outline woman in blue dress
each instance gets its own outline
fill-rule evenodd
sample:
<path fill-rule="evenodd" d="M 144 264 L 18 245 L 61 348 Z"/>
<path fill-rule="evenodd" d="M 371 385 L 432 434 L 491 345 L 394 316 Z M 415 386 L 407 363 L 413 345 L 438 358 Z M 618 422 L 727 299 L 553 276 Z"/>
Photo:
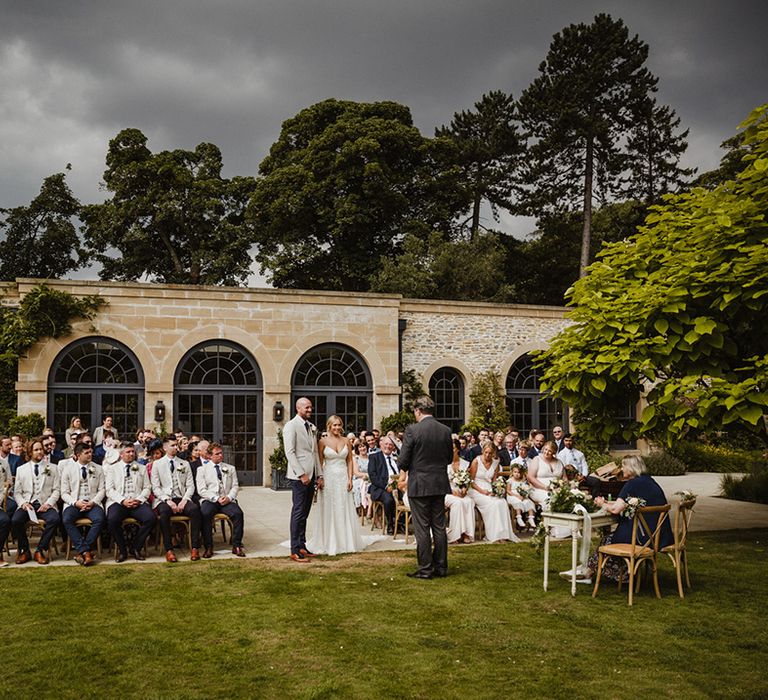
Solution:
<path fill-rule="evenodd" d="M 647 506 L 667 505 L 667 500 L 661 487 L 648 473 L 646 464 L 641 456 L 624 456 L 621 466 L 624 479 L 628 479 L 615 501 L 606 501 L 602 496 L 595 499 L 596 504 L 613 514 L 621 515 L 626 508 L 629 499 L 635 497 L 644 500 Z M 604 537 L 600 544 L 631 543 L 633 519 L 622 517 L 616 529 Z M 629 578 L 625 560 L 610 556 L 603 569 L 603 578 L 625 581 Z M 660 548 L 673 544 L 674 539 L 669 520 L 667 517 L 662 526 L 659 543 Z M 589 577 L 596 573 L 598 558 L 596 551 L 588 558 Z M 645 518 L 649 527 L 655 530 L 660 514 L 648 514 Z"/>

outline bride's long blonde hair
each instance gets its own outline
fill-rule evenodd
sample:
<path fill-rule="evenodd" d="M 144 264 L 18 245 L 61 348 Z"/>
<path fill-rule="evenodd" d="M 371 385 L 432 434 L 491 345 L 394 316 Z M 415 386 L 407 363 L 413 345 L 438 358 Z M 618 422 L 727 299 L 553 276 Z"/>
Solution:
<path fill-rule="evenodd" d="M 330 433 L 330 429 L 332 424 L 337 421 L 341 423 L 342 429 L 342 434 L 344 426 L 343 421 L 338 415 L 332 415 L 328 417 L 326 424 L 326 431 Z"/>

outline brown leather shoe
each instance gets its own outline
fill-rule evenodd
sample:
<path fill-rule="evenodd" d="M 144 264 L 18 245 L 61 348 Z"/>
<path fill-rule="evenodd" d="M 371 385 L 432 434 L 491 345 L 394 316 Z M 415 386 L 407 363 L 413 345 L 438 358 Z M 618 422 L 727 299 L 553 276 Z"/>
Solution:
<path fill-rule="evenodd" d="M 246 555 L 244 551 L 243 547 L 233 547 L 232 552 L 234 554 L 239 557 L 245 557 Z"/>
<path fill-rule="evenodd" d="M 84 554 L 84 566 L 89 566 L 93 565 L 94 561 L 94 558 L 90 551 L 86 551 Z"/>
<path fill-rule="evenodd" d="M 86 562 L 85 561 L 85 557 L 84 555 L 79 553 L 74 557 L 74 561 L 79 565 L 84 566 Z"/>
<path fill-rule="evenodd" d="M 132 550 L 128 553 L 137 561 L 145 561 L 146 557 L 142 554 L 140 550 Z"/>
<path fill-rule="evenodd" d="M 192 548 L 191 551 L 191 555 L 190 557 L 191 561 L 199 561 L 201 557 L 200 556 L 198 548 Z"/>
<path fill-rule="evenodd" d="M 167 562 L 173 563 L 177 562 L 177 559 L 173 551 L 174 550 L 167 550 L 165 556 Z"/>
<path fill-rule="evenodd" d="M 299 549 L 300 553 L 305 557 L 307 557 L 312 558 L 317 556 L 316 554 L 311 552 L 306 549 Z"/>
<path fill-rule="evenodd" d="M 310 562 L 309 558 L 301 554 L 291 553 L 290 558 L 293 562 L 305 564 Z"/>
<path fill-rule="evenodd" d="M 205 559 L 209 559 L 213 557 L 213 549 L 211 548 L 206 548 L 202 556 Z"/>
<path fill-rule="evenodd" d="M 42 551 L 36 549 L 33 556 L 34 560 L 39 564 L 44 565 L 48 565 L 49 561 Z"/>
<path fill-rule="evenodd" d="M 29 552 L 25 551 L 17 553 L 16 561 L 15 564 L 20 565 L 29 562 L 31 559 Z"/>

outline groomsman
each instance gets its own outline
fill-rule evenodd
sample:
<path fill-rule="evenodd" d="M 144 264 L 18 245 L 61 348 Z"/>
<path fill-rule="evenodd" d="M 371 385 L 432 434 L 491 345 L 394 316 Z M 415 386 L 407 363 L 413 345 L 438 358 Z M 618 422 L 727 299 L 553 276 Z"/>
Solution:
<path fill-rule="evenodd" d="M 120 449 L 120 461 L 105 467 L 107 524 L 118 548 L 117 563 L 125 561 L 129 555 L 140 562 L 145 559 L 142 552 L 144 545 L 156 522 L 156 516 L 148 502 L 151 491 L 151 483 L 145 466 L 136 461 L 136 451 L 133 443 L 123 442 Z M 123 521 L 128 517 L 136 519 L 139 523 L 139 529 L 133 540 L 130 553 L 127 549 L 123 528 Z"/>
<path fill-rule="evenodd" d="M 10 532 L 11 522 L 11 518 L 16 508 L 16 503 L 12 496 L 12 483 L 13 479 L 7 459 L 0 453 L 0 562 L 0 566 L 5 566 L 3 554 L 7 538 Z"/>
<path fill-rule="evenodd" d="M 191 561 L 200 561 L 199 544 L 201 519 L 199 507 L 192 501 L 194 486 L 191 467 L 186 461 L 177 457 L 178 445 L 174 435 L 165 438 L 163 442 L 164 457 L 154 461 L 151 476 L 152 489 L 155 498 L 154 505 L 159 522 L 168 562 L 177 562 L 174 552 L 171 531 L 171 516 L 176 515 L 183 515 L 190 518 L 191 538 Z"/>
<path fill-rule="evenodd" d="M 202 520 L 203 536 L 205 550 L 202 556 L 207 559 L 213 557 L 213 538 L 214 514 L 223 513 L 231 519 L 233 526 L 232 542 L 233 546 L 232 553 L 244 558 L 245 554 L 242 544 L 244 525 L 244 513 L 236 501 L 239 490 L 239 486 L 235 466 L 223 462 L 223 447 L 215 442 L 210 445 L 210 461 L 206 461 L 198 468 L 196 478 L 197 488 L 200 498 L 200 508 Z"/>
<path fill-rule="evenodd" d="M 104 474 L 101 466 L 92 462 L 93 448 L 82 443 L 78 443 L 74 452 L 76 461 L 67 461 L 61 472 L 61 497 L 65 505 L 62 520 L 73 548 L 78 552 L 74 559 L 79 565 L 88 566 L 93 565 L 93 551 L 104 524 L 105 516 L 102 504 L 105 494 Z M 87 519 L 92 522 L 85 538 L 74 522 L 79 519 Z"/>
<path fill-rule="evenodd" d="M 16 564 L 23 564 L 30 561 L 29 543 L 26 531 L 26 526 L 30 519 L 31 514 L 44 523 L 44 530 L 34 554 L 34 560 L 40 564 L 48 564 L 48 559 L 44 553 L 48 548 L 60 520 L 56 505 L 60 494 L 60 482 L 57 467 L 45 463 L 43 443 L 39 437 L 28 442 L 26 452 L 31 460 L 19 466 L 16 473 L 15 490 L 15 498 L 18 506 L 11 519 L 11 528 L 17 544 Z"/>
<path fill-rule="evenodd" d="M 399 470 L 394 452 L 395 446 L 393 441 L 386 436 L 380 439 L 380 451 L 369 456 L 368 473 L 370 481 L 369 494 L 373 501 L 379 501 L 383 504 L 387 523 L 387 534 L 394 534 L 394 521 L 396 507 L 390 484 L 391 477 L 399 475 Z"/>

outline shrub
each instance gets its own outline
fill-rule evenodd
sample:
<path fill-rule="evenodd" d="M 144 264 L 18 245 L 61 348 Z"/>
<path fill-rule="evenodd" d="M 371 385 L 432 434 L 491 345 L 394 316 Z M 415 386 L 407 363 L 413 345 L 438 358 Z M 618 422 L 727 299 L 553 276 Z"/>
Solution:
<path fill-rule="evenodd" d="M 278 438 L 278 445 L 269 456 L 268 460 L 271 468 L 279 472 L 286 472 L 288 464 L 284 448 L 283 435 L 283 431 L 279 429 L 277 434 Z"/>
<path fill-rule="evenodd" d="M 740 478 L 731 474 L 724 474 L 721 479 L 721 487 L 722 495 L 731 499 L 768 504 L 768 468 L 764 468 Z"/>
<path fill-rule="evenodd" d="M 610 453 L 602 449 L 589 445 L 581 446 L 577 445 L 576 447 L 584 453 L 588 465 L 591 472 L 611 462 L 619 462 Z"/>
<path fill-rule="evenodd" d="M 8 426 L 11 420 L 16 417 L 16 410 L 12 408 L 0 408 L 0 434 L 5 435 L 9 434 Z"/>
<path fill-rule="evenodd" d="M 722 473 L 737 472 L 748 472 L 766 465 L 766 457 L 758 450 L 749 451 L 689 441 L 680 441 L 672 446 L 669 450 L 673 455 L 688 465 L 689 471 L 700 472 L 718 472 Z"/>
<path fill-rule="evenodd" d="M 397 412 L 383 418 L 380 424 L 380 430 L 382 434 L 386 434 L 390 431 L 399 432 L 403 432 L 408 425 L 417 422 L 413 412 L 404 409 L 404 410 Z"/>
<path fill-rule="evenodd" d="M 684 475 L 686 472 L 686 464 L 672 454 L 666 451 L 659 451 L 647 455 L 644 459 L 650 474 L 656 476 L 671 476 Z"/>
<path fill-rule="evenodd" d="M 40 436 L 45 426 L 45 420 L 42 415 L 35 413 L 31 413 L 26 415 L 17 415 L 9 420 L 7 426 L 8 434 L 19 434 L 24 436 L 29 439 Z"/>

